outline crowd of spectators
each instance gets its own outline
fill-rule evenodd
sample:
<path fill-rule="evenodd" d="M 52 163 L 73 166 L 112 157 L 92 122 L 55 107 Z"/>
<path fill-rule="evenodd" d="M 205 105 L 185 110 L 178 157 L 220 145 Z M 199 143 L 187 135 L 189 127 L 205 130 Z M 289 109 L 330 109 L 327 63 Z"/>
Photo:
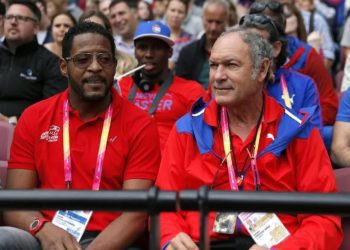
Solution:
<path fill-rule="evenodd" d="M 0 0 L 0 122 L 16 127 L 8 164 L 7 189 L 81 189 L 110 190 L 148 189 L 154 184 L 165 190 L 179 190 L 209 185 L 212 189 L 242 191 L 248 190 L 263 191 L 337 192 L 332 169 L 350 167 L 350 11 L 345 1 L 326 0 L 37 0 Z M 148 215 L 141 213 L 125 213 L 100 212 L 66 211 L 9 211 L 1 215 L 6 225 L 0 227 L 0 249 L 24 248 L 29 249 L 48 249 L 52 246 L 64 249 L 144 249 Z M 212 249 L 221 249 L 221 241 L 227 242 L 231 249 L 261 250 L 266 249 L 338 249 L 342 240 L 340 217 L 332 216 L 277 214 L 275 223 L 284 226 L 289 237 L 264 247 L 249 236 L 251 230 L 243 227 L 248 219 L 230 214 L 238 241 L 231 243 L 232 237 L 219 226 L 219 213 L 210 213 Z M 199 236 L 198 214 L 177 212 L 162 215 L 160 232 L 162 249 L 196 249 Z M 84 218 L 83 229 L 64 227 L 71 216 Z"/>

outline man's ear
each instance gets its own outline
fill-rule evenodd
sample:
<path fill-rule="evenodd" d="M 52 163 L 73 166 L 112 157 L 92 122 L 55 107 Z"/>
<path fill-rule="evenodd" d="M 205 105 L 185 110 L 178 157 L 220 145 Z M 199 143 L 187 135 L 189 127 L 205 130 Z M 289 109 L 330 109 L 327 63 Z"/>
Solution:
<path fill-rule="evenodd" d="M 271 62 L 268 58 L 264 58 L 262 63 L 258 77 L 259 82 L 265 82 L 267 76 L 270 72 Z"/>
<path fill-rule="evenodd" d="M 68 67 L 67 63 L 64 59 L 60 58 L 59 60 L 60 70 L 62 75 L 68 78 Z"/>

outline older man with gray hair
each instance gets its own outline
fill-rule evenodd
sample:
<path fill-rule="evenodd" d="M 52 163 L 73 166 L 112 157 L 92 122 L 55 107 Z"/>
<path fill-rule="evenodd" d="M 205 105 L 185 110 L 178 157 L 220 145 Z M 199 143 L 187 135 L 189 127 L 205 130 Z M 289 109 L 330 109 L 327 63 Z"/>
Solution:
<path fill-rule="evenodd" d="M 236 192 L 254 191 L 325 192 L 336 192 L 336 186 L 332 168 L 325 148 L 317 146 L 323 143 L 318 130 L 311 125 L 310 120 L 314 108 L 308 108 L 308 114 L 298 114 L 286 109 L 265 93 L 264 88 L 269 76 L 272 53 L 271 45 L 259 35 L 242 28 L 235 28 L 224 33 L 216 40 L 209 59 L 210 71 L 210 82 L 214 99 L 207 104 L 200 100 L 194 104 L 191 112 L 177 122 L 170 135 L 165 149 L 156 184 L 163 190 L 180 191 L 184 189 L 197 189 L 204 185 L 210 186 L 211 190 L 224 190 Z M 342 235 L 339 217 L 324 215 L 292 215 L 269 213 L 251 213 L 243 212 L 238 214 L 233 212 L 221 213 L 210 212 L 209 217 L 211 249 L 265 250 L 270 249 L 336 249 L 341 245 Z M 199 212 L 161 213 L 161 244 L 165 250 L 199 249 L 196 244 L 199 240 Z"/>

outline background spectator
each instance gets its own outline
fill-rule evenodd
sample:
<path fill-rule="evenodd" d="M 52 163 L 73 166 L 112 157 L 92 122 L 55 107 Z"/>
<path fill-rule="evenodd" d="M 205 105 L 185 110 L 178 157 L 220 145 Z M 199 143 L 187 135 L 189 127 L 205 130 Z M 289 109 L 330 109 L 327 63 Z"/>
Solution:
<path fill-rule="evenodd" d="M 39 30 L 37 33 L 37 39 L 39 44 L 44 44 L 52 41 L 53 40 L 51 30 L 51 19 L 47 16 L 46 9 L 46 2 L 43 0 L 32 0 L 37 6 L 41 12 L 41 18 L 39 26 Z"/>
<path fill-rule="evenodd" d="M 138 19 L 136 9 L 136 1 L 124 0 L 113 0 L 110 6 L 110 20 L 112 27 L 117 49 L 123 51 L 133 56 L 134 54 L 134 44 L 133 40 L 136 29 L 138 23 Z"/>
<path fill-rule="evenodd" d="M 307 38 L 307 35 L 305 27 L 303 18 L 300 12 L 297 7 L 293 4 L 287 2 L 287 3 L 282 4 L 283 6 L 283 10 L 286 20 L 286 25 L 285 30 L 286 34 L 295 37 L 304 42 L 306 42 Z"/>
<path fill-rule="evenodd" d="M 106 17 L 109 17 L 109 8 L 111 1 L 112 0 L 100 0 L 98 3 L 98 7 L 99 11 L 103 13 Z"/>
<path fill-rule="evenodd" d="M 146 0 L 139 0 L 137 4 L 137 13 L 139 20 L 144 21 L 148 21 L 153 20 L 153 15 L 151 2 Z"/>
<path fill-rule="evenodd" d="M 177 75 L 189 79 L 197 81 L 206 89 L 208 88 L 209 78 L 209 68 L 208 57 L 210 54 L 211 48 L 216 40 L 225 30 L 228 25 L 229 11 L 229 6 L 226 0 L 207 0 L 203 6 L 203 15 L 202 19 L 205 33 L 201 37 L 200 39 L 184 47 L 180 53 L 175 69 Z"/>
<path fill-rule="evenodd" d="M 68 12 L 62 12 L 64 13 L 59 13 L 54 16 L 52 20 L 52 33 L 53 41 L 44 45 L 46 48 L 61 58 L 62 56 L 62 42 L 65 34 L 68 30 L 69 28 L 74 26 L 76 25 L 76 21 L 74 17 Z"/>
<path fill-rule="evenodd" d="M 168 3 L 165 14 L 165 21 L 169 28 L 170 28 L 171 34 L 170 38 L 174 41 L 173 52 L 172 56 L 169 60 L 169 65 L 170 69 L 173 69 L 180 53 L 181 49 L 195 39 L 193 36 L 182 28 L 183 23 L 186 17 L 189 5 L 189 0 L 170 0 Z"/>
<path fill-rule="evenodd" d="M 197 82 L 184 79 L 173 74 L 168 65 L 168 61 L 171 56 L 171 47 L 174 43 L 170 37 L 170 31 L 168 27 L 159 21 L 140 22 L 134 38 L 135 44 L 135 56 L 139 65 L 146 65 L 143 69 L 137 71 L 131 76 L 126 77 L 120 80 L 119 84 L 122 95 L 141 109 L 153 116 L 157 124 L 160 140 L 161 150 L 163 150 L 169 134 L 175 122 L 182 116 L 189 111 L 194 101 L 202 96 L 206 97 L 205 91 Z"/>
<path fill-rule="evenodd" d="M 66 11 L 67 4 L 66 3 L 67 0 L 46 0 L 46 13 L 49 20 L 52 20 L 53 16 L 54 16 L 58 13 L 60 13 Z"/>
<path fill-rule="evenodd" d="M 157 20 L 163 20 L 166 9 L 166 8 L 168 1 L 169 0 L 154 0 L 153 3 L 153 11 L 154 19 Z"/>
<path fill-rule="evenodd" d="M 6 119 L 12 116 L 19 117 L 25 108 L 37 102 L 62 91 L 67 87 L 67 79 L 62 76 L 59 69 L 58 62 L 59 58 L 37 43 L 36 34 L 38 32 L 41 13 L 35 4 L 30 1 L 22 0 L 15 0 L 11 2 L 6 14 L 5 23 L 5 39 L 0 47 L 0 109 L 0 113 L 4 115 Z"/>

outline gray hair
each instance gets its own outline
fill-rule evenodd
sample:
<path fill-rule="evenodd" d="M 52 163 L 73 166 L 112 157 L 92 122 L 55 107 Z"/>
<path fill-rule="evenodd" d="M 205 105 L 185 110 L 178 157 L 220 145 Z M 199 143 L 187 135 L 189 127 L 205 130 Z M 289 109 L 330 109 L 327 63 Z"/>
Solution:
<path fill-rule="evenodd" d="M 202 9 L 205 10 L 209 5 L 213 5 L 215 4 L 223 6 L 224 8 L 227 12 L 227 15 L 229 10 L 229 5 L 227 1 L 225 0 L 206 0 L 203 5 Z"/>
<path fill-rule="evenodd" d="M 247 44 L 250 50 L 250 57 L 253 64 L 253 71 L 251 77 L 254 81 L 257 77 L 258 73 L 259 73 L 264 59 L 266 58 L 272 61 L 273 59 L 272 47 L 270 43 L 259 34 L 255 32 L 250 31 L 241 27 L 233 27 L 222 33 L 220 37 L 223 37 L 229 34 L 234 33 L 238 33 L 243 41 Z M 267 75 L 266 80 L 269 76 Z"/>

